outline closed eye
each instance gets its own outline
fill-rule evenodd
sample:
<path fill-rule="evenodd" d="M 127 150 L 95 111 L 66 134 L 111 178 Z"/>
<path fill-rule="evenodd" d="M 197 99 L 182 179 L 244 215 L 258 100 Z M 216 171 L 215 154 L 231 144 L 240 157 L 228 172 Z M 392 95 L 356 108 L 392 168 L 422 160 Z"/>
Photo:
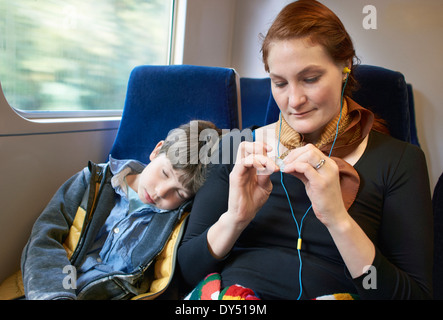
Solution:
<path fill-rule="evenodd" d="M 320 76 L 315 76 L 317 77 L 312 77 L 306 78 L 303 80 L 304 82 L 309 84 L 316 83 L 320 78 Z"/>
<path fill-rule="evenodd" d="M 281 88 L 287 85 L 288 83 L 288 81 L 283 77 L 282 76 L 271 73 L 270 76 L 271 81 L 273 85 L 277 88 Z"/>
<path fill-rule="evenodd" d="M 287 85 L 287 82 L 274 82 L 275 87 L 280 88 L 282 88 Z"/>

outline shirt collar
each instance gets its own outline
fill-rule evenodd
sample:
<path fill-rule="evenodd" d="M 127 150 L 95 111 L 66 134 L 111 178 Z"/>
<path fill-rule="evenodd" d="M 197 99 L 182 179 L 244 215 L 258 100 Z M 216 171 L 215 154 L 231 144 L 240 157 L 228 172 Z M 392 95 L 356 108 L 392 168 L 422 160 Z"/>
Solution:
<path fill-rule="evenodd" d="M 125 181 L 125 177 L 130 174 L 138 174 L 142 172 L 146 165 L 138 161 L 134 160 L 121 160 L 115 159 L 110 156 L 109 159 L 109 163 L 110 169 L 113 175 L 111 182 L 112 186 L 118 194 L 123 195 L 127 198 L 128 196 L 127 187 Z"/>

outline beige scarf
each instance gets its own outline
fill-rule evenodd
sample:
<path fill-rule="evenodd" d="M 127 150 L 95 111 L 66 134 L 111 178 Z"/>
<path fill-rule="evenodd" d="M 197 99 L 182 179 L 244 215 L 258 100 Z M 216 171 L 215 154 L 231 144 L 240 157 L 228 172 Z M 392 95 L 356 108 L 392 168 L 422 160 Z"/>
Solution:
<path fill-rule="evenodd" d="M 372 128 L 374 120 L 374 116 L 372 112 L 360 106 L 350 98 L 346 98 L 343 103 L 342 114 L 338 127 L 338 133 L 331 157 L 338 165 L 340 172 L 340 181 L 344 203 L 347 209 L 352 205 L 358 191 L 360 180 L 357 172 L 352 166 L 342 159 L 345 156 L 353 151 L 364 139 L 369 133 Z M 303 140 L 303 136 L 297 132 L 285 121 L 283 116 L 276 125 L 276 136 L 279 136 L 280 122 L 281 121 L 280 143 L 288 149 L 280 158 L 284 158 L 291 150 L 306 144 Z M 321 150 L 328 157 L 335 135 L 340 115 L 337 115 L 331 122 L 327 124 L 315 146 Z"/>

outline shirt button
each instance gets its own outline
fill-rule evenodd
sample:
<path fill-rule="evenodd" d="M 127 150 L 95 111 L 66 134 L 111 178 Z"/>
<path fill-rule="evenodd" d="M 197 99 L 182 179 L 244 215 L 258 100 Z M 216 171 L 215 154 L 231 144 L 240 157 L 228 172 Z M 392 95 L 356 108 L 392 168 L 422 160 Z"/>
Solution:
<path fill-rule="evenodd" d="M 113 229 L 113 232 L 117 234 L 118 232 L 119 234 L 119 228 L 117 227 Z"/>
<path fill-rule="evenodd" d="M 103 260 L 99 257 L 95 260 L 99 263 L 103 262 L 101 261 Z"/>

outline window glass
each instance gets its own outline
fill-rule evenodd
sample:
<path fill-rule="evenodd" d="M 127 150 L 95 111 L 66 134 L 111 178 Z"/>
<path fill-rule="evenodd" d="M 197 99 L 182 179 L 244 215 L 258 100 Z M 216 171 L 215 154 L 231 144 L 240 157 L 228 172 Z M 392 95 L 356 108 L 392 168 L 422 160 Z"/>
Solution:
<path fill-rule="evenodd" d="M 172 15 L 173 1 L 157 0 L 28 0 L 12 1 L 0 0 L 0 79 L 4 94 L 12 107 L 25 112 L 42 111 L 112 110 L 119 110 L 123 109 L 129 75 L 134 66 L 148 64 L 168 64 L 172 29 Z"/>

